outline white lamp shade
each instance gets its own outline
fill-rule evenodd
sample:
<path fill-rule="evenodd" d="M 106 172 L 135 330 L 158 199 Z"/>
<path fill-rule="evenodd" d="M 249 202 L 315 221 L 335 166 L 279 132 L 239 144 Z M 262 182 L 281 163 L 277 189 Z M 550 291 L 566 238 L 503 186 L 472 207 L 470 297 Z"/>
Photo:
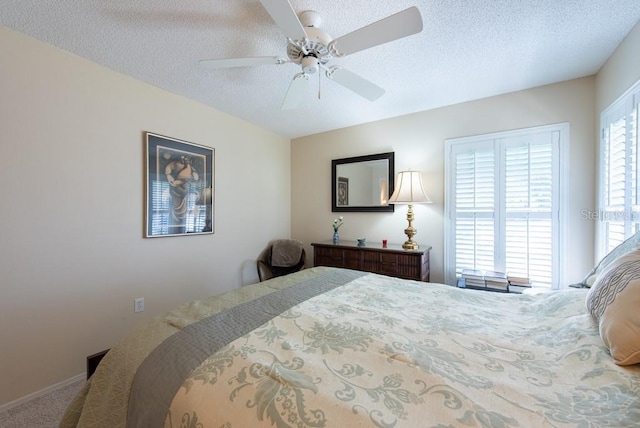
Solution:
<path fill-rule="evenodd" d="M 389 200 L 389 204 L 405 204 L 432 203 L 426 194 L 425 194 L 422 182 L 421 173 L 417 171 L 403 171 L 397 174 L 394 191 Z"/>

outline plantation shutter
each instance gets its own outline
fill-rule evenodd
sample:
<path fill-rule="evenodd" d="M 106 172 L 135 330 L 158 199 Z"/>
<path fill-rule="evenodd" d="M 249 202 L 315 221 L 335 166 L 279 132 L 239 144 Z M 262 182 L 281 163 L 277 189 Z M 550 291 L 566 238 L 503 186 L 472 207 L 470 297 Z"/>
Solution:
<path fill-rule="evenodd" d="M 460 273 L 463 268 L 469 268 L 487 270 L 492 270 L 494 265 L 495 195 L 495 155 L 493 144 L 489 142 L 484 144 L 478 144 L 468 149 L 460 151 L 454 154 L 455 173 L 455 214 L 456 272 Z"/>
<path fill-rule="evenodd" d="M 638 130 L 640 98 L 640 81 L 627 94 L 623 96 L 604 112 L 601 117 L 602 136 L 600 173 L 601 177 L 601 188 L 599 218 L 601 222 L 601 230 L 602 244 L 599 250 L 599 257 L 603 256 L 639 230 L 640 216 L 640 204 L 638 166 Z"/>
<path fill-rule="evenodd" d="M 474 269 L 486 271 L 498 271 L 530 278 L 537 287 L 558 288 L 561 276 L 560 247 L 562 228 L 560 228 L 560 151 L 568 131 L 568 123 L 475 137 L 447 140 L 446 186 L 445 263 L 445 282 L 455 284 L 463 269 Z"/>
<path fill-rule="evenodd" d="M 553 151 L 559 144 L 559 131 L 533 137 L 507 139 L 504 146 L 505 157 L 505 270 L 509 272 L 528 277 L 535 283 L 551 287 L 553 262 L 553 216 L 555 191 L 554 190 Z"/>

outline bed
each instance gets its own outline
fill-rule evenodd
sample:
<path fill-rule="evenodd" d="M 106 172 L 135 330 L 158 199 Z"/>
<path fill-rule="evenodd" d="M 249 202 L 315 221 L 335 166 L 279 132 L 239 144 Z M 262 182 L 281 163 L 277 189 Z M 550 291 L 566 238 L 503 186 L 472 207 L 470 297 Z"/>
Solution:
<path fill-rule="evenodd" d="M 598 325 L 584 306 L 588 289 L 573 289 L 538 295 L 522 295 L 460 289 L 440 284 L 411 281 L 352 270 L 316 267 L 189 303 L 139 326 L 109 351 L 65 415 L 60 427 L 200 427 L 204 428 L 291 427 L 623 427 L 640 426 L 640 365 L 617 365 L 599 334 Z"/>

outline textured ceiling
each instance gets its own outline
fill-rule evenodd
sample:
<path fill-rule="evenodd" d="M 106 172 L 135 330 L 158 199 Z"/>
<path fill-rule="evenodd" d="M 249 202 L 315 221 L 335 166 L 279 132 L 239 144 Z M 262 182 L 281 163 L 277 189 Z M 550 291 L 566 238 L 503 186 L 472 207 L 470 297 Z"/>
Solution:
<path fill-rule="evenodd" d="M 332 81 L 322 78 L 309 91 L 302 106 L 292 111 L 279 109 L 292 77 L 300 71 L 296 64 L 270 65 L 240 69 L 208 70 L 197 63 L 202 59 L 255 56 L 286 56 L 286 38 L 258 0 L 19 0 L 2 0 L 0 19 L 1 24 L 140 80 L 209 105 L 285 136 L 292 138 L 594 74 L 640 18 L 640 0 L 371 0 L 329 1 L 289 0 L 295 11 L 316 10 L 323 18 L 321 28 L 332 36 L 337 37 L 414 5 L 420 10 L 425 27 L 421 33 L 341 58 L 333 58 L 330 63 L 348 69 L 384 88 L 387 94 L 375 102 L 369 102 Z"/>

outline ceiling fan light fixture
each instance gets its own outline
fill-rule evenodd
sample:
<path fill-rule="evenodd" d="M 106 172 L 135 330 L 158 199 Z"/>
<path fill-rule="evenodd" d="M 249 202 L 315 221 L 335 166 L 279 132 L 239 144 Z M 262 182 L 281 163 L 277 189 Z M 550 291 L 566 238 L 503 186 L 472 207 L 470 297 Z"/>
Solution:
<path fill-rule="evenodd" d="M 318 60 L 316 57 L 312 56 L 308 56 L 303 58 L 301 63 L 303 72 L 307 74 L 313 74 L 317 73 L 319 67 L 318 64 Z"/>
<path fill-rule="evenodd" d="M 313 27 L 318 28 L 321 26 L 322 22 L 321 16 L 318 12 L 311 10 L 305 10 L 298 14 L 299 19 L 303 27 Z"/>

